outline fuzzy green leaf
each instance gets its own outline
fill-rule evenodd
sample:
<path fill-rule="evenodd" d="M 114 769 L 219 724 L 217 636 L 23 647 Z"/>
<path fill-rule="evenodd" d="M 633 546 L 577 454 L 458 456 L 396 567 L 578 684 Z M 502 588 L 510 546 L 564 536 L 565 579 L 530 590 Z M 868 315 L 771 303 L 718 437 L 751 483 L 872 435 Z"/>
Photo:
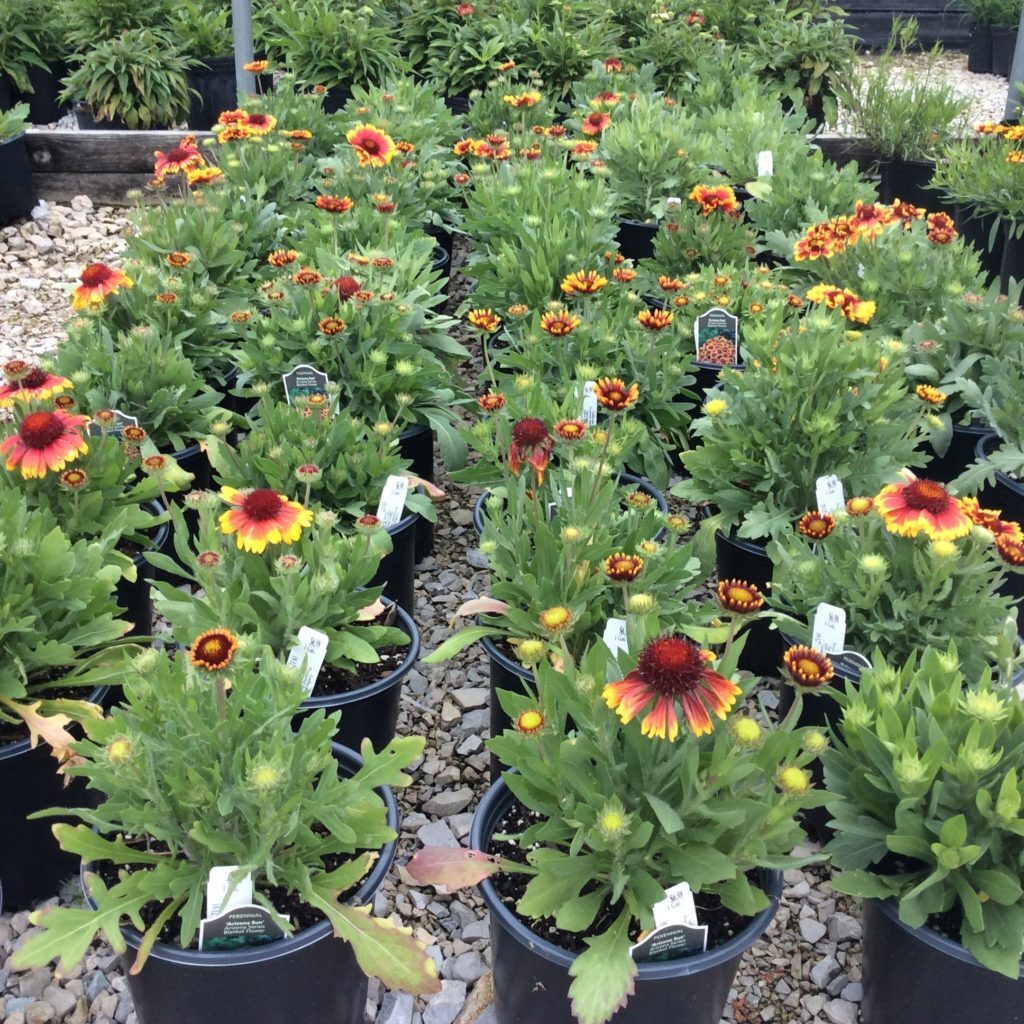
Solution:
<path fill-rule="evenodd" d="M 568 972 L 574 979 L 569 989 L 573 1015 L 580 1024 L 603 1024 L 611 1018 L 615 1012 L 624 1006 L 629 996 L 633 994 L 638 969 L 630 954 L 629 926 L 631 921 L 631 913 L 624 909 L 614 923 L 602 934 L 586 940 L 588 948 L 574 960 Z"/>

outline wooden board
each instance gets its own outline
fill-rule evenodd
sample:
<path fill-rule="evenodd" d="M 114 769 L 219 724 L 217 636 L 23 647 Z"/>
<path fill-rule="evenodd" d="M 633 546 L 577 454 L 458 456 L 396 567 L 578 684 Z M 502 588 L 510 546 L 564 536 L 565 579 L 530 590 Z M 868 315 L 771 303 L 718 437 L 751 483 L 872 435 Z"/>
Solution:
<path fill-rule="evenodd" d="M 173 148 L 186 133 L 181 131 L 126 131 L 104 130 L 85 131 L 33 129 L 26 133 L 26 142 L 32 167 L 37 174 L 65 173 L 72 174 L 148 173 L 152 177 L 155 150 L 167 151 Z M 208 132 L 195 132 L 197 142 L 213 135 Z"/>
<path fill-rule="evenodd" d="M 38 197 L 50 201 L 68 204 L 75 196 L 86 195 L 97 205 L 122 206 L 135 204 L 126 197 L 129 190 L 136 189 L 144 190 L 151 177 L 151 173 L 140 174 L 96 173 L 85 174 L 69 173 L 33 173 L 33 184 Z M 158 201 L 155 193 L 143 192 L 147 201 Z"/>

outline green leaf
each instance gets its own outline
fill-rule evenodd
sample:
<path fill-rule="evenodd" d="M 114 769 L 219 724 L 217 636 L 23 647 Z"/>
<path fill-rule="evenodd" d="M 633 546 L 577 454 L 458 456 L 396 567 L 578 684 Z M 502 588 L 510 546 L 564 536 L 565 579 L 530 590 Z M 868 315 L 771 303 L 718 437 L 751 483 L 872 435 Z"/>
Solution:
<path fill-rule="evenodd" d="M 848 895 L 864 898 L 886 899 L 894 893 L 894 887 L 887 878 L 862 870 L 850 870 L 834 875 L 832 879 L 832 887 L 838 891 Z"/>
<path fill-rule="evenodd" d="M 670 805 L 660 798 L 650 794 L 644 795 L 658 819 L 660 824 L 667 834 L 671 835 L 683 830 L 685 826 L 679 815 Z"/>
<path fill-rule="evenodd" d="M 110 860 L 120 864 L 138 863 L 155 865 L 166 862 L 168 857 L 129 847 L 121 842 L 108 840 L 99 835 L 86 825 L 72 825 L 68 823 L 57 823 L 52 826 L 53 834 L 62 850 L 79 856 L 86 864 L 100 860 Z"/>
<path fill-rule="evenodd" d="M 965 815 L 961 814 L 950 818 L 943 823 L 940 832 L 940 840 L 943 846 L 954 848 L 960 848 L 967 841 L 968 831 Z"/>
<path fill-rule="evenodd" d="M 763 910 L 771 903 L 768 897 L 759 889 L 751 885 L 745 875 L 738 876 L 716 887 L 718 893 L 724 905 L 742 916 L 751 917 Z"/>
<path fill-rule="evenodd" d="M 1024 892 L 1019 881 L 1003 871 L 995 869 L 979 869 L 972 872 L 972 880 L 976 888 L 982 889 L 996 903 L 1009 906 L 1020 900 Z"/>
<path fill-rule="evenodd" d="M 588 948 L 574 960 L 568 972 L 574 979 L 569 989 L 573 1015 L 580 1024 L 603 1024 L 610 1019 L 616 1011 L 624 1007 L 629 996 L 633 994 L 638 969 L 630 954 L 629 928 L 632 914 L 624 908 L 616 920 L 603 934 L 585 940 Z"/>
<path fill-rule="evenodd" d="M 494 627 L 478 626 L 471 626 L 459 631 L 441 644 L 435 651 L 420 659 L 421 663 L 428 664 L 440 664 L 450 659 L 467 647 L 484 637 L 502 635 L 503 631 Z"/>

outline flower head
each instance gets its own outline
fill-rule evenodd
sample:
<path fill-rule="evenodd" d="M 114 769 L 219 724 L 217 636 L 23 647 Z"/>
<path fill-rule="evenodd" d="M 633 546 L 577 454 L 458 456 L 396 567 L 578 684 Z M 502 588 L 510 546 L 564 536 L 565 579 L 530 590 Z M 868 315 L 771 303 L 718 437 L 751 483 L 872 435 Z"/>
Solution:
<path fill-rule="evenodd" d="M 497 330 L 501 324 L 501 317 L 494 313 L 492 309 L 476 309 L 470 310 L 467 314 L 467 319 L 471 325 L 481 330 L 488 332 L 493 332 Z"/>
<path fill-rule="evenodd" d="M 59 474 L 58 483 L 61 488 L 68 491 L 76 491 L 84 487 L 88 480 L 88 474 L 83 470 L 75 468 L 66 470 Z"/>
<path fill-rule="evenodd" d="M 48 471 L 59 471 L 81 454 L 89 451 L 83 432 L 88 417 L 69 414 L 59 410 L 27 413 L 21 421 L 16 432 L 0 442 L 0 454 L 6 455 L 6 469 L 10 471 L 19 466 L 23 479 L 43 478 Z"/>
<path fill-rule="evenodd" d="M 355 278 L 346 275 L 338 278 L 334 281 L 334 285 L 338 292 L 340 298 L 344 301 L 358 294 L 361 290 L 361 285 Z"/>
<path fill-rule="evenodd" d="M 637 555 L 629 555 L 622 552 L 618 552 L 611 555 L 604 560 L 604 573 L 612 580 L 618 582 L 632 582 L 638 578 L 644 568 L 644 559 Z"/>
<path fill-rule="evenodd" d="M 1024 568 L 1024 543 L 1020 538 L 1009 535 L 1000 535 L 995 538 L 997 552 L 1005 563 L 1016 568 Z"/>
<path fill-rule="evenodd" d="M 540 324 L 542 330 L 555 337 L 561 337 L 567 335 L 580 326 L 581 320 L 575 314 L 563 309 L 549 311 L 542 314 Z"/>
<path fill-rule="evenodd" d="M 333 336 L 343 332 L 346 327 L 345 321 L 337 317 L 332 316 L 323 318 L 318 321 L 318 328 L 320 332 L 328 336 Z"/>
<path fill-rule="evenodd" d="M 874 499 L 864 496 L 855 496 L 847 500 L 846 505 L 846 510 L 849 515 L 856 517 L 865 516 L 874 508 Z"/>
<path fill-rule="evenodd" d="M 289 265 L 299 259 L 299 253 L 295 250 L 275 250 L 268 255 L 267 260 L 269 265 L 280 268 Z"/>
<path fill-rule="evenodd" d="M 612 124 L 612 118 L 608 113 L 600 111 L 592 111 L 585 116 L 581 122 L 581 130 L 584 134 L 592 136 L 598 136 Z"/>
<path fill-rule="evenodd" d="M 835 518 L 830 514 L 815 511 L 806 513 L 799 521 L 798 528 L 804 535 L 816 540 L 824 539 L 832 532 L 835 526 Z"/>
<path fill-rule="evenodd" d="M 256 60 L 243 64 L 243 70 L 250 73 L 259 74 L 267 70 L 269 63 L 266 59 L 262 59 L 260 60 Z"/>
<path fill-rule="evenodd" d="M 354 204 L 352 200 L 349 196 L 341 196 L 327 194 L 316 197 L 315 206 L 319 209 L 329 213 L 338 214 L 349 212 L 353 208 Z"/>
<path fill-rule="evenodd" d="M 813 648 L 805 645 L 795 645 L 787 649 L 783 656 L 784 664 L 796 686 L 807 688 L 816 688 L 822 686 L 834 677 L 834 667 L 829 657 Z"/>
<path fill-rule="evenodd" d="M 29 366 L 25 364 L 14 369 L 14 364 L 23 362 L 13 360 L 4 365 L 4 370 L 9 382 L 0 388 L 0 408 L 11 406 L 16 401 L 27 401 L 31 400 L 42 401 L 60 393 L 71 386 L 71 380 L 48 373 L 37 366 Z"/>
<path fill-rule="evenodd" d="M 562 292 L 568 295 L 588 295 L 597 293 L 608 284 L 608 280 L 596 271 L 585 270 L 581 270 L 568 274 L 563 280 L 560 285 Z"/>
<path fill-rule="evenodd" d="M 277 544 L 289 544 L 298 540 L 304 527 L 311 526 L 314 514 L 298 503 L 290 500 L 270 489 L 238 490 L 228 487 L 221 487 L 221 498 L 234 507 L 219 517 L 221 532 L 227 534 L 236 533 L 237 548 L 258 553 L 264 551 L 268 543 Z"/>
<path fill-rule="evenodd" d="M 725 579 L 718 582 L 717 591 L 718 599 L 723 609 L 736 614 L 751 614 L 757 612 L 763 607 L 765 600 L 763 594 L 756 586 L 745 581 L 734 579 Z"/>
<path fill-rule="evenodd" d="M 715 211 L 719 211 L 729 214 L 734 214 L 739 211 L 740 205 L 733 189 L 729 186 L 716 186 L 696 185 L 687 198 L 700 205 L 702 214 L 706 216 Z"/>
<path fill-rule="evenodd" d="M 597 400 L 602 406 L 611 411 L 622 411 L 637 403 L 639 396 L 639 386 L 635 382 L 627 387 L 621 378 L 602 378 L 596 382 L 595 393 Z"/>
<path fill-rule="evenodd" d="M 615 709 L 621 721 L 626 725 L 653 701 L 654 705 L 642 721 L 642 735 L 674 741 L 680 732 L 676 706 L 678 701 L 690 730 L 697 736 L 712 732 L 711 712 L 723 720 L 742 690 L 731 681 L 709 668 L 701 649 L 682 636 L 666 635 L 654 640 L 641 651 L 635 668 L 623 679 L 605 686 L 602 695 L 608 707 Z"/>
<path fill-rule="evenodd" d="M 97 261 L 86 266 L 80 276 L 80 284 L 73 291 L 72 309 L 77 310 L 101 306 L 109 294 L 116 294 L 120 287 L 131 287 L 134 282 L 126 274 Z"/>
<path fill-rule="evenodd" d="M 554 441 L 543 421 L 537 418 L 525 418 L 518 421 L 512 428 L 512 439 L 508 454 L 510 470 L 517 475 L 524 461 L 533 467 L 540 483 L 549 463 Z"/>
<path fill-rule="evenodd" d="M 346 133 L 346 139 L 356 151 L 360 166 L 382 167 L 389 164 L 397 151 L 395 144 L 389 135 L 370 124 L 358 124 L 355 128 Z"/>
<path fill-rule="evenodd" d="M 540 625 L 550 633 L 557 634 L 564 632 L 571 627 L 574 618 L 570 610 L 563 606 L 555 606 L 541 612 L 539 616 Z"/>
<path fill-rule="evenodd" d="M 874 501 L 889 531 L 904 537 L 915 537 L 922 532 L 932 540 L 954 540 L 967 535 L 972 527 L 971 519 L 956 500 L 941 483 L 928 480 L 912 479 L 906 482 L 885 486 Z"/>
<path fill-rule="evenodd" d="M 812 778 L 807 770 L 794 765 L 780 767 L 776 777 L 777 784 L 782 791 L 788 795 L 795 796 L 802 796 L 808 792 L 812 784 Z"/>
<path fill-rule="evenodd" d="M 489 391 L 477 398 L 478 407 L 483 411 L 488 412 L 498 411 L 506 405 L 506 399 L 504 395 L 496 392 Z"/>
<path fill-rule="evenodd" d="M 239 647 L 238 638 L 226 628 L 218 628 L 201 633 L 193 642 L 189 649 L 191 665 L 211 671 L 220 671 L 227 668 Z"/>
<path fill-rule="evenodd" d="M 193 136 L 186 136 L 178 145 L 166 153 L 159 151 L 155 152 L 154 176 L 160 180 L 169 175 L 186 174 L 190 171 L 203 166 L 205 162 Z"/>
<path fill-rule="evenodd" d="M 250 136 L 260 136 L 268 134 L 277 126 L 277 118 L 272 115 L 264 113 L 252 113 L 246 115 L 244 119 L 239 126 L 248 132 Z"/>
<path fill-rule="evenodd" d="M 541 711 L 537 709 L 529 709 L 520 713 L 517 717 L 515 723 L 516 730 L 523 734 L 530 735 L 540 732 L 543 728 L 546 722 L 545 717 Z"/>
<path fill-rule="evenodd" d="M 669 311 L 658 309 L 648 309 L 640 311 L 637 315 L 637 320 L 640 325 L 650 330 L 659 331 L 669 326 L 673 320 L 673 313 Z"/>
<path fill-rule="evenodd" d="M 516 94 L 503 96 L 503 101 L 514 109 L 534 107 L 541 99 L 541 94 L 536 91 L 526 91 Z"/>
<path fill-rule="evenodd" d="M 760 744 L 763 737 L 763 731 L 759 723 L 751 717 L 740 716 L 733 719 L 730 727 L 730 731 L 736 744 L 746 749 L 756 749 Z"/>
<path fill-rule="evenodd" d="M 564 419 L 559 421 L 554 425 L 553 429 L 556 435 L 563 440 L 570 441 L 578 441 L 585 437 L 587 430 L 587 425 L 581 420 L 572 420 Z"/>
<path fill-rule="evenodd" d="M 946 394 L 937 388 L 926 384 L 920 384 L 915 389 L 916 396 L 927 404 L 936 406 L 941 405 L 946 401 Z"/>

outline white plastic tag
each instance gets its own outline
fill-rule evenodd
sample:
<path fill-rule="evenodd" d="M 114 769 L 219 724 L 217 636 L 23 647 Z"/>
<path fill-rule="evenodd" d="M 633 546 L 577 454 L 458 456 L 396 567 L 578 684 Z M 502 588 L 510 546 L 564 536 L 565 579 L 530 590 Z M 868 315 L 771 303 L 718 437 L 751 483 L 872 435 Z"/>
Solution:
<path fill-rule="evenodd" d="M 231 876 L 238 871 L 238 865 L 212 867 L 208 875 L 206 898 L 206 914 L 208 918 L 217 917 L 226 912 L 253 903 L 253 886 L 251 874 L 247 873 L 240 879 L 228 895 L 232 880 Z"/>
<path fill-rule="evenodd" d="M 760 178 L 771 177 L 774 171 L 773 154 L 769 149 L 765 151 L 760 151 L 757 156 L 757 176 Z"/>
<path fill-rule="evenodd" d="M 821 513 L 831 513 L 845 508 L 845 499 L 842 481 L 836 475 L 828 475 L 817 478 L 815 487 L 816 491 L 816 510 Z"/>
<path fill-rule="evenodd" d="M 627 625 L 625 620 L 613 617 L 608 619 L 603 634 L 603 641 L 613 655 L 628 650 Z"/>
<path fill-rule="evenodd" d="M 596 425 L 597 421 L 598 404 L 596 393 L 596 381 L 589 380 L 584 383 L 583 392 L 583 400 L 581 418 L 586 425 L 591 427 Z"/>
<path fill-rule="evenodd" d="M 287 660 L 288 667 L 298 668 L 305 663 L 302 685 L 307 695 L 312 693 L 325 658 L 329 640 L 325 633 L 307 626 L 301 626 L 298 632 L 298 644 L 290 650 Z"/>
<path fill-rule="evenodd" d="M 666 211 L 671 212 L 678 211 L 682 205 L 682 201 L 681 197 L 675 196 L 669 196 L 666 200 Z"/>
<path fill-rule="evenodd" d="M 395 475 L 390 475 L 387 480 L 383 489 L 376 514 L 385 530 L 396 526 L 402 518 L 409 487 L 409 481 L 407 477 Z"/>
<path fill-rule="evenodd" d="M 653 910 L 656 929 L 673 924 L 681 924 L 693 927 L 698 927 L 698 922 L 694 898 L 691 888 L 688 883 L 682 882 L 666 890 L 664 900 L 654 905 Z"/>
<path fill-rule="evenodd" d="M 846 611 L 842 608 L 822 602 L 816 609 L 813 624 L 811 646 L 819 651 L 828 654 L 838 654 L 844 651 L 846 627 Z"/>

